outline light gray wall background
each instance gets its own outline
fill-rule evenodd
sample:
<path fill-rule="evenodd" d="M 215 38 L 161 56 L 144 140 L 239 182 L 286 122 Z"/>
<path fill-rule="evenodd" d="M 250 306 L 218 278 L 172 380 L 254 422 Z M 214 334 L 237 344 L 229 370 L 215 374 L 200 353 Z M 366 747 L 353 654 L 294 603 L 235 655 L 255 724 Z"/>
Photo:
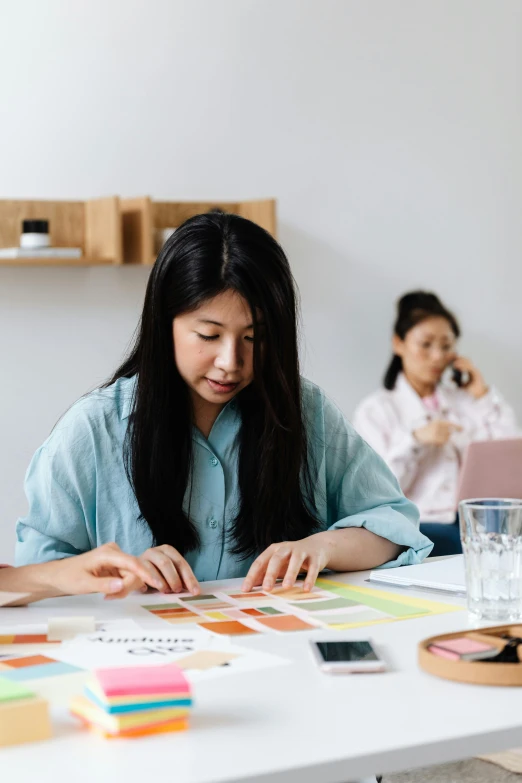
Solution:
<path fill-rule="evenodd" d="M 303 300 L 304 370 L 351 415 L 358 399 L 378 386 L 389 355 L 389 339 L 395 299 L 407 289 L 423 285 L 438 292 L 463 321 L 462 348 L 522 413 L 522 227 L 522 3 L 518 0 L 94 0 L 72 3 L 62 0 L 0 1 L 0 198 L 85 198 L 111 194 L 149 194 L 158 199 L 231 199 L 275 196 L 278 200 L 280 238 L 290 258 Z M 0 269 L 0 560 L 12 557 L 15 519 L 24 512 L 23 475 L 33 452 L 72 401 L 104 379 L 118 363 L 136 325 L 147 277 L 146 269 Z"/>

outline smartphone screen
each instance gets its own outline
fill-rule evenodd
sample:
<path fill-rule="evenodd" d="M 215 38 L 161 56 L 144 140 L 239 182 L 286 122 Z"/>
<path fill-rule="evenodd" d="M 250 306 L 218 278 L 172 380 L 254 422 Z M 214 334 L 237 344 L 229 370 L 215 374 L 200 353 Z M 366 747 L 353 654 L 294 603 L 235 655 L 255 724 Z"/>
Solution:
<path fill-rule="evenodd" d="M 325 663 L 334 663 L 368 661 L 378 661 L 379 659 L 370 643 L 366 641 L 329 641 L 327 642 L 315 642 L 317 648 L 322 658 Z"/>

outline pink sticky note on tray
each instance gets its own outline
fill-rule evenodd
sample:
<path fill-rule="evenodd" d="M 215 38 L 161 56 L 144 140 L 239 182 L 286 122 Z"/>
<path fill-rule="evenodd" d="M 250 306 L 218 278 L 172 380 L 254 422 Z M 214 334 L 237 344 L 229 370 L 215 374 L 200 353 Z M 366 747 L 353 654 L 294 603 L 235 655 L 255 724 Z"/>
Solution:
<path fill-rule="evenodd" d="M 175 663 L 157 666 L 127 667 L 95 670 L 95 674 L 100 685 L 107 697 L 131 695 L 159 694 L 166 693 L 185 693 L 190 691 L 190 686 L 182 670 Z"/>
<path fill-rule="evenodd" d="M 493 645 L 489 645 L 479 641 L 465 637 L 460 638 L 444 640 L 436 643 L 435 646 L 451 651 L 459 655 L 470 654 L 481 652 L 491 649 Z"/>

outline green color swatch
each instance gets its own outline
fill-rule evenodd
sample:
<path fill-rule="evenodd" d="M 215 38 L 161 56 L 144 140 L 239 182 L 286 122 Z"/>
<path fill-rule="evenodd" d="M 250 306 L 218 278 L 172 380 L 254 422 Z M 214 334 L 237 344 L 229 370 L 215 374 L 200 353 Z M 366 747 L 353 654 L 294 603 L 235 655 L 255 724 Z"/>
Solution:
<path fill-rule="evenodd" d="M 320 588 L 336 594 L 343 597 L 352 599 L 352 602 L 379 610 L 396 618 L 429 615 L 430 613 L 429 609 L 412 606 L 395 601 L 357 591 L 357 589 L 350 587 L 340 587 L 334 586 L 326 581 L 318 580 L 316 584 Z"/>
<path fill-rule="evenodd" d="M 149 611 L 173 609 L 179 609 L 183 608 L 181 604 L 177 603 L 162 603 L 164 604 L 150 605 L 142 605 L 142 608 L 146 609 Z"/>
<path fill-rule="evenodd" d="M 181 599 L 185 602 L 209 601 L 222 601 L 212 594 L 209 594 L 207 595 L 200 595 L 188 597 Z"/>
<path fill-rule="evenodd" d="M 382 615 L 375 610 L 370 608 L 366 608 L 359 612 L 340 614 L 322 615 L 317 615 L 317 619 L 318 619 L 330 626 L 381 621 L 388 619 L 396 619 L 389 616 Z"/>
<path fill-rule="evenodd" d="M 266 607 L 258 607 L 259 611 L 265 614 L 272 615 L 277 615 L 282 614 L 284 613 L 275 608 L 268 606 Z"/>
<path fill-rule="evenodd" d="M 0 703 L 8 701 L 31 698 L 35 697 L 35 694 L 24 686 L 23 684 L 0 677 Z"/>
<path fill-rule="evenodd" d="M 363 601 L 359 600 L 349 600 L 343 597 L 340 597 L 329 600 L 313 601 L 309 600 L 296 602 L 291 602 L 291 606 L 310 612 L 316 612 L 325 610 L 346 608 L 352 606 L 360 605 Z"/>

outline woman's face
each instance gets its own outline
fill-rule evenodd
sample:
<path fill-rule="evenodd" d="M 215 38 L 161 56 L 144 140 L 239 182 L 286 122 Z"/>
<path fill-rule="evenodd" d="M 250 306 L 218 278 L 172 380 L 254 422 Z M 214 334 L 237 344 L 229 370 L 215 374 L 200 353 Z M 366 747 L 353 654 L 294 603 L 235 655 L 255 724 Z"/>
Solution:
<path fill-rule="evenodd" d="M 253 381 L 253 345 L 254 335 L 251 311 L 246 301 L 236 291 L 226 291 L 203 303 L 195 310 L 176 317 L 173 322 L 174 355 L 177 369 L 190 390 L 195 408 L 215 406 L 219 409 Z"/>
<path fill-rule="evenodd" d="M 408 331 L 403 341 L 395 335 L 393 341 L 393 352 L 401 357 L 406 376 L 421 384 L 436 385 L 440 380 L 444 370 L 457 356 L 455 349 L 456 339 L 450 324 L 444 317 L 436 316 L 427 318 Z"/>

